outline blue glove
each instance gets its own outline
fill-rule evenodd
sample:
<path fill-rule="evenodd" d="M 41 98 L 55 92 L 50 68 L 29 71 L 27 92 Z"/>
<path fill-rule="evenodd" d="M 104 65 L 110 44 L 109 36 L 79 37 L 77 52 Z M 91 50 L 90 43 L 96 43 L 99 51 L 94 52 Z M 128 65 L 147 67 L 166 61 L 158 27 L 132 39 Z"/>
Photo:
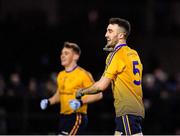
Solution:
<path fill-rule="evenodd" d="M 83 104 L 81 100 L 74 99 L 69 101 L 70 107 L 74 110 L 75 110 L 79 109 L 82 105 Z"/>
<path fill-rule="evenodd" d="M 40 103 L 40 107 L 43 111 L 44 110 L 50 105 L 50 103 L 48 99 L 44 99 L 43 100 L 42 99 Z"/>

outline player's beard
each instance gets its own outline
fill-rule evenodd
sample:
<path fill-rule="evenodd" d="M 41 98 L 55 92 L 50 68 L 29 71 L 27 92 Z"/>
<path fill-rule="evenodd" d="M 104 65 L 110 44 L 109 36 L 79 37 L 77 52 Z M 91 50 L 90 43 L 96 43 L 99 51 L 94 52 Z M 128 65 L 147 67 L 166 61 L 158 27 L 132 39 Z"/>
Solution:
<path fill-rule="evenodd" d="M 118 42 L 118 40 L 114 39 L 110 40 L 112 41 L 107 41 L 106 47 L 109 47 L 114 48 Z"/>

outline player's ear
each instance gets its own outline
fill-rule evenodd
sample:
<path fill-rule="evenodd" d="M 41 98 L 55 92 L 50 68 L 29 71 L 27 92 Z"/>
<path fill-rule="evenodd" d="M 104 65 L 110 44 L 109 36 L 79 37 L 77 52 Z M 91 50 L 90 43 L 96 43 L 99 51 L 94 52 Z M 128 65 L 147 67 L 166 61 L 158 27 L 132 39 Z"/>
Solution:
<path fill-rule="evenodd" d="M 121 39 L 125 38 L 125 33 L 119 33 L 118 36 L 119 39 Z"/>
<path fill-rule="evenodd" d="M 74 60 L 78 61 L 80 56 L 81 55 L 75 54 L 74 55 Z"/>

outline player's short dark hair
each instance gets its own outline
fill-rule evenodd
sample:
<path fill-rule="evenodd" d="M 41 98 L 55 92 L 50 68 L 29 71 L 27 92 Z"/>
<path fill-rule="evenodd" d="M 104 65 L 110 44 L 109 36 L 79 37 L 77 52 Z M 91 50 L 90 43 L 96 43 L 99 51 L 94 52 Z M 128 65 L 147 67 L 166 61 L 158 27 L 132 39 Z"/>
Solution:
<path fill-rule="evenodd" d="M 110 18 L 109 20 L 109 24 L 116 24 L 120 27 L 123 27 L 125 29 L 126 33 L 126 39 L 129 35 L 131 30 L 131 26 L 129 22 L 129 21 L 126 20 L 121 18 Z"/>
<path fill-rule="evenodd" d="M 81 50 L 79 46 L 75 43 L 70 42 L 66 41 L 65 43 L 64 41 L 64 46 L 62 47 L 66 48 L 70 48 L 76 53 L 79 55 L 81 54 Z"/>

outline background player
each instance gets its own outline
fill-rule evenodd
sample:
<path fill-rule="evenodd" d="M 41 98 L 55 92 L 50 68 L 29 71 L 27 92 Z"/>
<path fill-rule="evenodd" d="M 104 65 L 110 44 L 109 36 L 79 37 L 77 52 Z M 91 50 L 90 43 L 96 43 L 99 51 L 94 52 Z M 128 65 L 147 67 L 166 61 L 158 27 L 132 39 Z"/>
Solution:
<path fill-rule="evenodd" d="M 53 96 L 48 99 L 45 99 L 41 100 L 40 105 L 41 109 L 45 109 L 50 105 L 52 105 L 60 102 L 60 119 L 59 134 L 68 135 L 85 134 L 85 130 L 87 123 L 87 103 L 90 103 L 101 99 L 102 97 L 102 93 L 93 95 L 91 95 L 84 97 L 80 100 L 76 100 L 75 98 L 75 94 L 78 89 L 88 87 L 93 84 L 94 81 L 90 73 L 85 70 L 77 65 L 77 60 L 78 62 L 81 52 L 81 51 L 78 45 L 74 43 L 66 42 L 65 41 L 60 57 L 61 61 L 61 65 L 66 69 L 58 73 L 57 80 L 58 88 L 56 92 Z"/>

